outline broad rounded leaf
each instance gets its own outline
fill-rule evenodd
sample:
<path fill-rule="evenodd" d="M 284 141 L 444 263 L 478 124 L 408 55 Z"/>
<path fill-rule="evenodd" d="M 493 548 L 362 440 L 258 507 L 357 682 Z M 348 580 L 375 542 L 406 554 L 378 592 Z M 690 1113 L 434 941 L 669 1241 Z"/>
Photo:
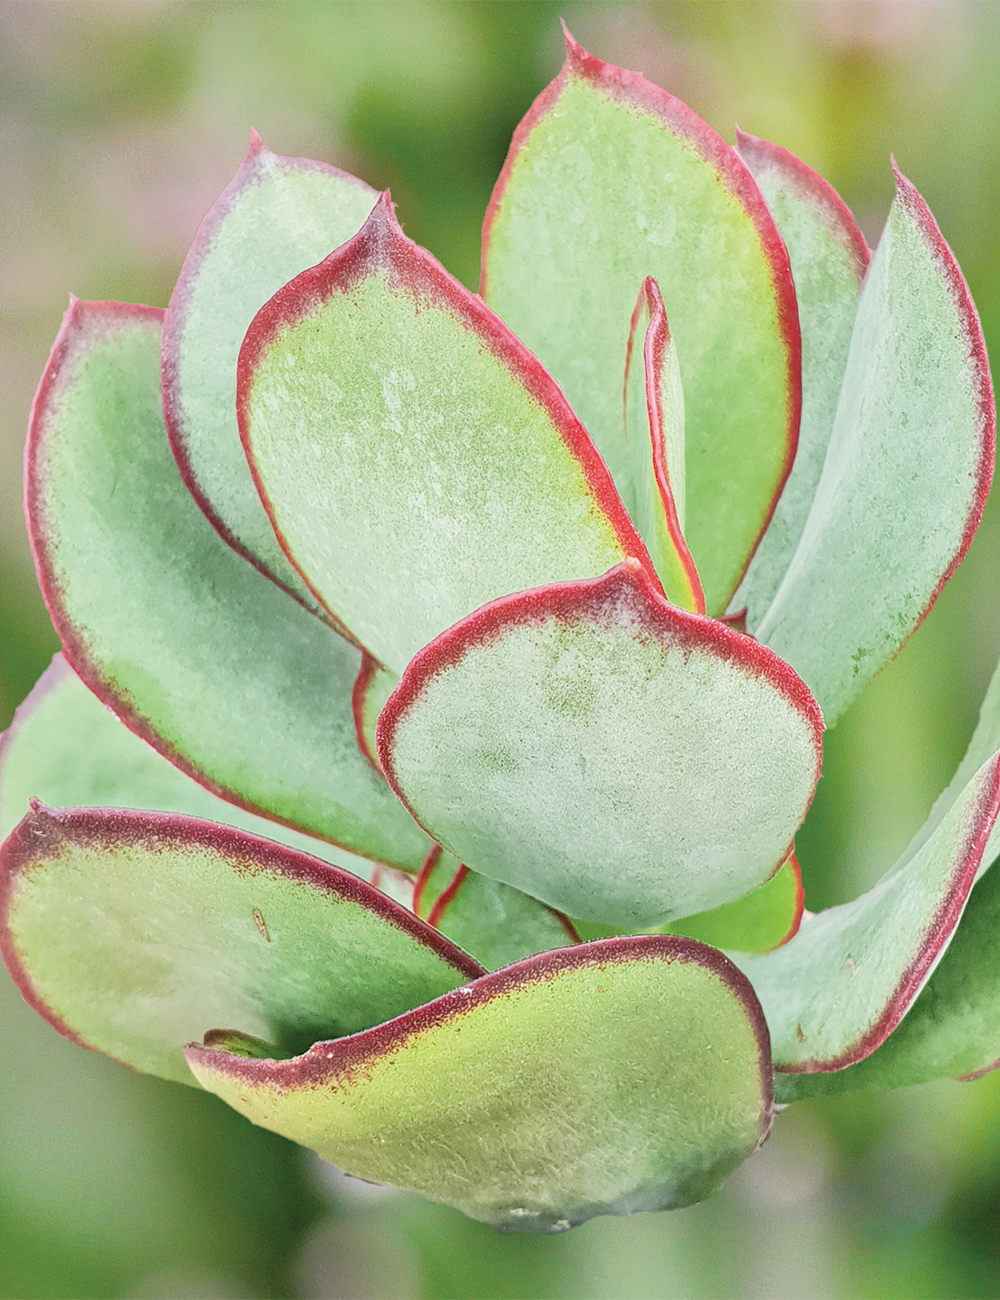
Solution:
<path fill-rule="evenodd" d="M 751 989 L 721 954 L 686 940 L 646 936 L 593 943 L 538 956 L 490 975 L 388 1024 L 343 1041 L 320 1043 L 294 1061 L 255 1060 L 206 1047 L 190 1047 L 186 1056 L 199 1081 L 251 1120 L 313 1148 L 350 1174 L 410 1189 L 507 1230 L 557 1232 L 597 1214 L 666 1209 L 707 1197 L 763 1139 L 770 1128 L 772 1084 L 766 1030 Z"/>
<path fill-rule="evenodd" d="M 749 167 L 766 200 L 788 250 L 798 304 L 802 343 L 802 410 L 796 458 L 771 521 L 732 604 L 734 609 L 747 608 L 747 627 L 754 632 L 778 589 L 802 534 L 823 466 L 845 371 L 860 289 L 871 255 L 864 238 L 846 205 L 830 184 L 786 149 L 737 130 L 737 151 Z"/>
<path fill-rule="evenodd" d="M 789 569 L 756 634 L 805 678 L 831 724 L 898 649 L 924 616 L 967 549 L 979 521 L 992 478 L 995 437 L 995 411 L 984 342 L 967 286 L 922 197 L 897 171 L 897 193 L 863 287 L 829 449 L 809 517 Z"/>
<path fill-rule="evenodd" d="M 191 1084 L 182 1053 L 184 1044 L 218 1026 L 262 1039 L 278 1052 L 301 1051 L 316 1040 L 358 1032 L 437 996 L 482 973 L 481 967 L 443 937 L 357 877 L 326 863 L 234 829 L 187 817 L 104 809 L 49 810 L 37 802 L 0 850 L 0 949 L 27 1000 L 63 1034 L 143 1071 Z"/>
<path fill-rule="evenodd" d="M 239 436 L 235 410 L 237 357 L 244 335 L 255 314 L 280 287 L 354 235 L 366 219 L 378 195 L 362 181 L 323 163 L 274 155 L 255 132 L 239 170 L 204 219 L 187 256 L 164 319 L 163 350 L 164 411 L 170 440 L 189 489 L 224 538 L 283 586 L 314 607 L 314 599 L 280 549 L 249 472 Z"/>
<path fill-rule="evenodd" d="M 484 231 L 482 294 L 557 379 L 596 443 L 616 480 L 629 478 L 621 417 L 621 390 L 631 314 L 643 279 L 654 276 L 663 294 L 678 349 L 686 406 L 686 537 L 701 578 L 710 614 L 723 612 L 768 521 L 795 454 L 800 402 L 800 346 L 795 297 L 786 250 L 758 189 L 739 155 L 685 105 L 641 76 L 601 62 L 567 36 L 567 60 L 557 79 L 540 95 L 517 131 L 488 209 Z"/>
<path fill-rule="evenodd" d="M 379 758 L 390 782 L 432 836 L 473 869 L 525 891 L 573 917 L 640 929 L 727 902 L 758 886 L 783 864 L 812 795 L 819 772 L 822 718 L 803 684 L 775 655 L 720 623 L 679 610 L 659 595 L 638 565 L 631 561 L 592 581 L 541 588 L 491 603 L 440 636 L 414 658 L 378 719 Z"/>
<path fill-rule="evenodd" d="M 684 405 L 676 345 L 670 332 L 664 305 L 655 280 L 645 280 L 633 314 L 625 375 L 625 424 L 626 460 L 630 481 L 623 499 L 647 546 L 668 599 L 682 608 L 705 614 L 705 601 L 698 573 L 684 538 L 685 488 Z"/>
<path fill-rule="evenodd" d="M 593 576 L 629 555 L 653 567 L 597 453 L 558 387 L 499 319 L 401 232 L 386 195 L 356 238 L 282 289 L 253 320 L 239 357 L 238 414 L 248 458 L 278 535 L 319 599 L 386 669 L 399 673 L 421 645 L 489 599 L 554 580 Z"/>
<path fill-rule="evenodd" d="M 164 432 L 159 393 L 160 312 L 150 308 L 74 301 L 66 316 L 35 401 L 28 444 L 26 496 L 31 536 L 42 589 L 69 662 L 89 687 L 135 731 L 188 774 L 220 796 L 369 857 L 416 869 L 427 851 L 427 841 L 358 749 L 350 698 L 362 655 L 236 554 L 209 525 L 181 481 Z"/>
<path fill-rule="evenodd" d="M 496 970 L 534 954 L 579 943 L 579 936 L 568 919 L 517 889 L 472 871 L 445 852 L 431 863 L 425 878 L 418 880 L 418 890 L 414 895 L 414 910 L 490 970 Z"/>
<path fill-rule="evenodd" d="M 59 808 L 95 806 L 179 813 L 233 826 L 314 855 L 367 879 L 372 869 L 372 862 L 222 800 L 173 765 L 133 732 L 83 684 L 59 653 L 18 710 L 10 727 L 0 738 L 0 840 L 6 837 L 27 812 L 32 798 Z"/>
<path fill-rule="evenodd" d="M 870 891 L 849 904 L 830 908 L 810 918 L 788 944 L 762 957 L 734 957 L 752 982 L 764 1008 L 772 1036 L 776 1069 L 792 1072 L 835 1071 L 861 1060 L 877 1049 L 898 1026 L 946 951 L 963 911 L 1000 806 L 1000 754 L 995 754 L 972 778 L 933 833 L 913 855 L 905 855 Z"/>

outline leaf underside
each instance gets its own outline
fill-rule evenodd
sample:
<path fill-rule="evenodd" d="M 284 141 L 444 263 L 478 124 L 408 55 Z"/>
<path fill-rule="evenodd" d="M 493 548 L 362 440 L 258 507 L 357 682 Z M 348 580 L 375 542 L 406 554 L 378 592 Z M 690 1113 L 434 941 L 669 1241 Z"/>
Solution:
<path fill-rule="evenodd" d="M 766 1031 L 751 992 L 722 954 L 682 939 L 643 936 L 584 945 L 534 957 L 471 984 L 393 1022 L 341 1043 L 318 1043 L 307 1055 L 291 1061 L 256 1060 L 203 1047 L 188 1048 L 188 1062 L 201 1083 L 251 1119 L 314 1149 L 346 1171 L 369 1180 L 407 1188 L 509 1231 L 558 1232 L 597 1214 L 673 1208 L 707 1197 L 762 1140 L 770 1125 L 771 1082 Z"/>
<path fill-rule="evenodd" d="M 102 809 L 55 811 L 36 804 L 0 850 L 0 942 L 5 960 L 31 1004 L 64 1034 L 145 1072 L 192 1084 L 182 1052 L 185 1043 L 219 1025 L 263 1040 L 274 1054 L 291 1055 L 318 1040 L 363 1030 L 457 987 L 483 970 L 458 948 L 357 877 L 316 859 L 228 827 L 184 816 Z"/>
<path fill-rule="evenodd" d="M 475 870 L 522 890 L 575 918 L 640 929 L 726 903 L 763 883 L 783 862 L 812 795 L 818 772 L 821 718 L 801 682 L 767 651 L 724 625 L 678 610 L 657 593 L 638 566 L 622 565 L 598 580 L 547 587 L 492 603 L 444 634 L 412 660 L 378 722 L 379 757 L 389 781 L 435 839 Z"/>
<path fill-rule="evenodd" d="M 36 400 L 28 449 L 27 511 L 42 587 L 68 660 L 90 688 L 159 751 L 218 795 L 369 857 L 416 870 L 426 853 L 427 841 L 358 748 L 350 699 L 362 657 L 358 650 L 309 613 L 227 546 L 206 521 L 181 481 L 164 433 L 158 382 L 161 312 L 124 305 L 73 303 L 65 320 Z"/>

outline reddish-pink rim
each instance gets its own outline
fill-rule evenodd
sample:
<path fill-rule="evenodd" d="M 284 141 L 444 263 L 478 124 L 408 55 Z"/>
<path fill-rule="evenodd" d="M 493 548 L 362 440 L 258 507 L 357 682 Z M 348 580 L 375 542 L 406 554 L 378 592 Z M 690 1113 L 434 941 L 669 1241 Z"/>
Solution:
<path fill-rule="evenodd" d="M 645 377 L 646 403 L 654 477 L 671 542 L 679 559 L 696 613 L 706 615 L 706 602 L 695 562 L 686 543 L 677 513 L 667 460 L 662 397 L 662 380 L 665 357 L 671 341 L 668 319 L 658 285 L 654 278 L 646 277 L 632 315 L 626 355 L 625 390 L 626 398 L 635 340 L 644 309 L 649 312 L 649 322 L 645 332 L 642 351 Z"/>
<path fill-rule="evenodd" d="M 215 852 L 229 860 L 233 870 L 264 871 L 287 878 L 369 910 L 434 953 L 463 976 L 474 981 L 485 973 L 483 967 L 444 935 L 362 879 L 338 867 L 242 830 L 184 815 L 97 808 L 52 809 L 32 799 L 30 811 L 0 847 L 0 954 L 26 1002 L 63 1036 L 94 1051 L 46 1002 L 38 991 L 19 950 L 12 922 L 19 876 L 30 873 L 43 852 L 67 840 L 96 846 L 136 844 L 151 840 L 160 846 L 171 841 L 181 846 L 195 846 Z"/>
<path fill-rule="evenodd" d="M 318 265 L 301 273 L 264 305 L 249 328 L 239 355 L 237 389 L 237 416 L 244 448 L 257 488 L 283 549 L 319 602 L 339 619 L 296 559 L 280 527 L 254 455 L 249 405 L 256 368 L 273 342 L 336 294 L 344 294 L 377 271 L 384 271 L 399 289 L 421 302 L 449 312 L 496 357 L 548 415 L 556 431 L 580 467 L 595 508 L 608 521 L 624 554 L 636 558 L 649 574 L 654 584 L 659 585 L 652 562 L 616 491 L 606 466 L 557 384 L 541 364 L 478 296 L 471 293 L 444 269 L 431 254 L 406 238 L 398 225 L 388 191 L 380 199 L 360 232 Z"/>
<path fill-rule="evenodd" d="M 352 692 L 352 714 L 359 749 L 374 770 L 382 776 L 378 761 L 369 744 L 364 725 L 364 718 L 367 696 L 380 669 L 379 663 L 366 651 L 362 651 L 362 662 Z"/>
<path fill-rule="evenodd" d="M 411 907 L 415 915 L 419 916 L 424 893 L 432 875 L 442 856 L 443 852 L 441 845 L 434 843 L 428 853 L 415 880 Z"/>
<path fill-rule="evenodd" d="M 568 970 L 591 966 L 601 967 L 652 958 L 671 964 L 676 961 L 696 963 L 714 974 L 743 1005 L 759 1051 L 762 1100 L 762 1138 L 768 1133 L 773 1115 L 773 1079 L 768 1028 L 754 990 L 745 976 L 718 950 L 679 936 L 637 935 L 593 941 L 536 955 L 487 975 L 384 1024 L 342 1039 L 317 1044 L 299 1057 L 283 1060 L 266 1060 L 242 1057 L 192 1043 L 185 1051 L 186 1058 L 215 1074 L 247 1085 L 280 1089 L 350 1084 L 368 1075 L 379 1058 L 404 1049 L 415 1039 L 485 1003 L 506 997 L 529 985 L 547 981 Z"/>
<path fill-rule="evenodd" d="M 32 406 L 25 452 L 24 507 L 31 547 L 43 600 L 62 643 L 64 658 L 79 678 L 131 731 L 191 779 L 217 797 L 277 825 L 285 826 L 373 861 L 381 861 L 358 846 L 331 838 L 320 830 L 276 815 L 209 777 L 151 727 L 147 720 L 127 701 L 118 694 L 113 684 L 91 660 L 87 643 L 62 605 L 61 583 L 50 560 L 44 526 L 48 513 L 44 496 L 44 457 L 47 416 L 58 398 L 64 369 L 71 364 L 74 356 L 94 346 L 104 335 L 131 327 L 156 329 L 162 318 L 162 309 L 112 301 L 85 301 L 73 297 L 61 325 Z"/>
<path fill-rule="evenodd" d="M 979 865 L 1000 808 L 1000 755 L 993 762 L 990 779 L 982 793 L 968 832 L 958 855 L 958 860 L 949 889 L 929 921 L 923 941 L 904 972 L 880 1016 L 855 1044 L 839 1056 L 825 1060 L 813 1059 L 791 1065 L 775 1066 L 780 1073 L 798 1074 L 835 1072 L 864 1060 L 885 1042 L 898 1026 L 926 983 L 940 954 L 951 938 L 960 920 L 976 877 Z"/>
<path fill-rule="evenodd" d="M 393 764 L 393 747 L 396 731 L 428 685 L 438 675 L 458 665 L 470 650 L 494 643 L 509 630 L 557 620 L 571 624 L 586 621 L 601 624 L 624 591 L 642 611 L 648 634 L 683 641 L 687 649 L 709 653 L 756 677 L 765 678 L 800 715 L 812 731 L 816 759 L 813 790 L 821 771 L 823 722 L 820 708 L 800 677 L 772 651 L 745 634 L 731 630 L 720 621 L 685 611 L 671 604 L 650 581 L 644 569 L 634 560 L 626 560 L 600 577 L 539 587 L 489 602 L 443 632 L 414 656 L 379 716 L 376 735 L 378 753 L 386 779 L 419 823 L 420 819 L 407 800 Z M 791 851 L 790 844 L 781 863 Z"/>
<path fill-rule="evenodd" d="M 896 200 L 912 219 L 938 265 L 943 280 L 955 304 L 955 309 L 965 336 L 972 382 L 977 394 L 977 406 L 980 423 L 980 455 L 975 487 L 961 540 L 954 556 L 939 580 L 922 614 L 897 649 L 899 653 L 930 612 L 944 587 L 965 557 L 981 521 L 993 479 L 996 441 L 996 413 L 993 387 L 985 341 L 980 322 L 968 285 L 950 247 L 945 240 L 925 201 L 915 187 L 892 161 L 897 186 Z"/>
<path fill-rule="evenodd" d="M 774 288 L 779 332 L 786 352 L 788 416 L 785 457 L 769 506 L 733 591 L 737 589 L 770 522 L 793 464 L 797 448 L 802 403 L 801 344 L 797 300 L 786 246 L 751 172 L 737 152 L 683 102 L 641 76 L 598 59 L 579 44 L 563 22 L 567 56 L 559 75 L 539 94 L 514 132 L 510 149 L 487 206 L 482 236 L 480 296 L 488 297 L 487 265 L 493 228 L 520 155 L 534 129 L 555 106 L 572 76 L 587 80 L 607 94 L 663 121 L 667 129 L 684 138 L 717 171 L 722 181 L 742 205 L 757 233 Z"/>
<path fill-rule="evenodd" d="M 831 184 L 789 150 L 741 130 L 736 127 L 736 151 L 756 176 L 757 170 L 770 169 L 780 172 L 786 182 L 800 200 L 809 204 L 820 213 L 832 233 L 841 244 L 850 259 L 852 272 L 860 287 L 871 258 L 871 251 L 849 208 Z"/>
<path fill-rule="evenodd" d="M 771 950 L 782 947 L 790 941 L 799 931 L 804 913 L 805 896 L 801 870 L 794 852 L 792 852 L 786 861 L 790 864 L 795 878 L 796 886 L 795 901 L 792 920 L 788 931 Z"/>
<path fill-rule="evenodd" d="M 237 171 L 201 222 L 183 264 L 164 317 L 161 356 L 161 376 L 163 411 L 168 436 L 182 479 L 206 517 L 227 544 L 311 613 L 317 613 L 296 590 L 275 573 L 238 538 L 218 513 L 198 478 L 189 453 L 188 431 L 184 420 L 180 390 L 180 342 L 186 327 L 191 295 L 203 263 L 230 211 L 244 192 L 256 182 L 258 159 L 269 156 L 298 171 L 322 173 L 353 184 L 371 193 L 374 202 L 377 192 L 361 180 L 331 165 L 308 159 L 273 154 L 252 127 L 250 143 Z M 336 623 L 336 630 L 346 634 L 342 626 Z"/>

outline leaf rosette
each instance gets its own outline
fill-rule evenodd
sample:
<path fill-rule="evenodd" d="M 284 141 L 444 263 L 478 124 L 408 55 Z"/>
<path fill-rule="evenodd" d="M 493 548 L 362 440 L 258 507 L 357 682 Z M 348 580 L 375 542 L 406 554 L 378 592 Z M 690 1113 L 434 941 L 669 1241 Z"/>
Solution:
<path fill-rule="evenodd" d="M 27 1000 L 63 1034 L 138 1069 L 214 1092 L 250 1119 L 316 1150 L 354 1175 L 414 1190 L 504 1229 L 559 1232 L 595 1214 L 673 1208 L 706 1197 L 768 1136 L 776 1099 L 982 1072 L 1000 1059 L 990 942 L 997 906 L 990 866 L 1000 851 L 1000 686 L 992 687 L 966 760 L 905 855 L 866 896 L 808 918 L 793 844 L 820 776 L 822 733 L 907 640 L 968 548 L 990 487 L 996 419 L 981 332 L 965 283 L 922 198 L 903 176 L 874 254 L 832 187 L 787 151 L 741 132 L 733 148 L 670 94 L 587 53 L 567 35 L 567 62 L 519 126 L 485 218 L 481 293 L 472 294 L 402 232 L 390 199 L 331 166 L 273 155 L 255 133 L 240 169 L 200 227 L 168 309 L 72 300 L 34 402 L 26 460 L 26 511 L 40 582 L 63 648 L 4 736 L 0 758 L 0 947 Z"/>

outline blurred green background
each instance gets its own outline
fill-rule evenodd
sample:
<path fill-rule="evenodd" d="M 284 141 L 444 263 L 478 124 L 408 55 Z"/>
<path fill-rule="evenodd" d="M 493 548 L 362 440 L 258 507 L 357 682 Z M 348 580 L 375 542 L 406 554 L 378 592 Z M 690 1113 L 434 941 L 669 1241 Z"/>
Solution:
<path fill-rule="evenodd" d="M 36 590 L 20 513 L 20 457 L 28 406 L 70 289 L 79 296 L 164 303 L 199 219 L 238 165 L 252 123 L 276 151 L 330 160 L 393 192 L 405 229 L 475 288 L 481 215 L 516 121 L 560 65 L 559 13 L 586 46 L 678 93 L 730 140 L 734 123 L 786 145 L 834 181 L 874 242 L 892 193 L 889 151 L 925 194 L 970 281 L 994 355 L 1000 355 L 1000 6 L 987 0 L 719 0 L 615 4 L 474 1 L 389 3 L 9 1 L 0 5 L 0 723 L 4 726 L 57 645 Z M 967 1085 L 951 1081 L 883 1096 L 801 1104 L 779 1118 L 771 1141 L 712 1202 L 670 1215 L 596 1220 L 559 1239 L 502 1237 L 443 1208 L 353 1183 L 195 1091 L 139 1077 L 65 1042 L 29 1012 L 4 973 L 0 987 L 0 1297 L 446 1297 L 994 1297 L 1000 1295 L 1000 1073 Z M 798 845 L 811 909 L 851 898 L 893 862 L 959 760 L 1000 646 L 1000 509 L 994 501 L 967 561 L 917 635 L 828 737 L 824 780 Z"/>

